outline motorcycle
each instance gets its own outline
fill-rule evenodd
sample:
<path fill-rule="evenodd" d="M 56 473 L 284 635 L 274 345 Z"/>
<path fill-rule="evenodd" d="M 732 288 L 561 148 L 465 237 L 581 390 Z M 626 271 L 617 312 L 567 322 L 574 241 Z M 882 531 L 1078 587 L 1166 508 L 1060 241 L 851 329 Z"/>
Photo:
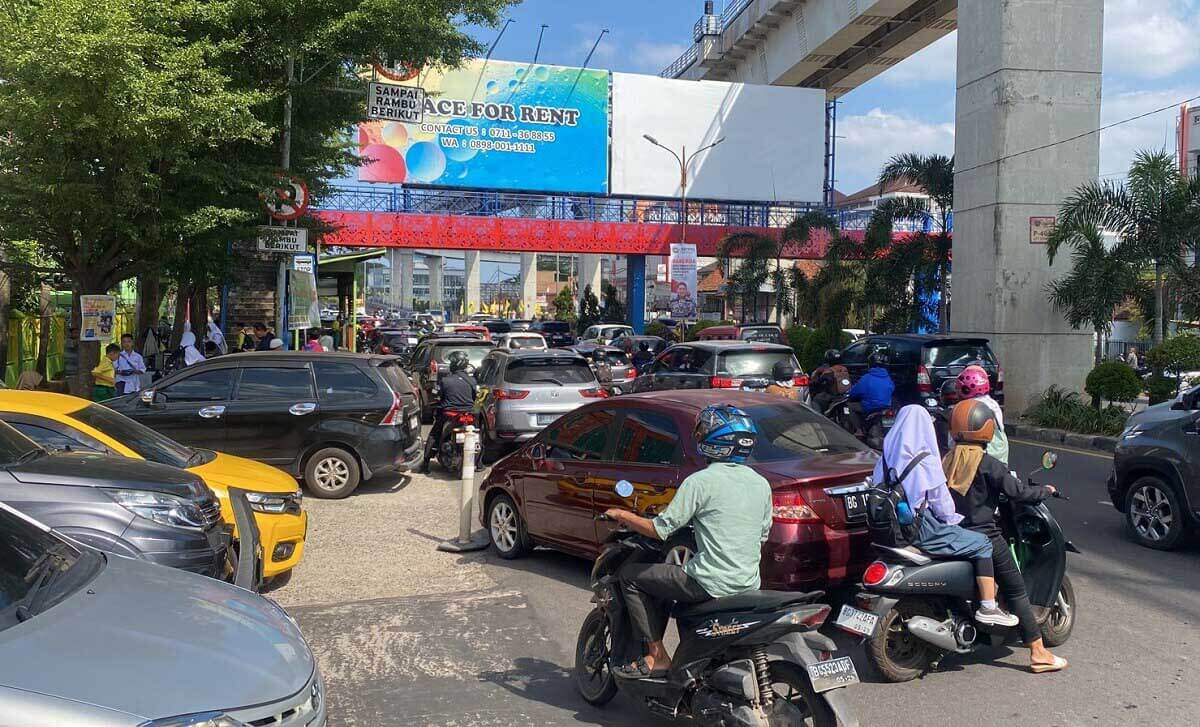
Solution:
<path fill-rule="evenodd" d="M 446 410 L 444 414 L 446 421 L 441 433 L 440 440 L 435 448 L 439 464 L 450 473 L 461 476 L 464 460 L 463 437 L 466 427 L 476 425 L 476 416 L 472 411 L 452 410 Z M 476 468 L 480 466 L 478 439 L 476 439 Z"/>
<path fill-rule="evenodd" d="M 833 658 L 837 645 L 818 631 L 830 612 L 829 606 L 815 602 L 823 593 L 756 591 L 690 605 L 677 605 L 673 612 L 681 640 L 666 678 L 628 678 L 615 675 L 615 669 L 640 657 L 640 645 L 634 637 L 617 572 L 630 561 L 664 562 L 669 544 L 619 528 L 609 535 L 591 573 L 594 608 L 585 619 L 577 641 L 574 676 L 578 691 L 590 705 L 604 705 L 621 690 L 646 706 L 652 713 L 672 719 L 690 718 L 703 727 L 810 725 L 821 727 L 858 725 L 842 689 L 859 681 L 850 657 Z M 614 489 L 623 499 L 633 495 L 630 482 L 619 481 Z"/>
<path fill-rule="evenodd" d="M 841 630 L 866 640 L 867 656 L 888 682 L 905 682 L 936 668 L 946 653 L 968 654 L 980 646 L 980 631 L 987 634 L 992 645 L 1002 644 L 1011 629 L 974 623 L 977 589 L 973 565 L 963 560 L 934 560 L 912 549 L 875 546 L 883 555 L 866 569 L 855 606 L 844 605 L 835 623 Z M 1045 504 L 1027 505 L 1001 499 L 1001 528 L 1020 568 L 1046 645 L 1053 648 L 1067 641 L 1075 623 L 1077 604 L 1071 582 L 1066 573 L 1066 552 L 1081 552 L 1065 537 L 1057 521 Z M 1057 456 L 1047 451 L 1042 457 L 1042 467 L 1030 474 L 1028 481 L 1033 484 L 1033 475 L 1054 468 Z M 1057 492 L 1054 496 L 1066 501 L 1070 498 Z"/>
<path fill-rule="evenodd" d="M 896 415 L 896 410 L 894 406 L 863 415 L 863 422 L 864 434 L 858 438 L 869 447 L 877 451 L 882 450 L 884 439 L 894 424 Z M 848 396 L 842 396 L 830 403 L 826 410 L 824 415 L 852 434 L 857 435 L 850 413 L 849 405 L 850 401 Z"/>
<path fill-rule="evenodd" d="M 940 455 L 944 456 L 953 446 L 953 440 L 949 431 L 950 417 L 955 405 L 959 403 L 960 399 L 955 380 L 951 379 L 944 382 L 940 391 L 937 396 L 931 394 L 922 400 L 923 405 L 933 422 L 938 443 Z"/>

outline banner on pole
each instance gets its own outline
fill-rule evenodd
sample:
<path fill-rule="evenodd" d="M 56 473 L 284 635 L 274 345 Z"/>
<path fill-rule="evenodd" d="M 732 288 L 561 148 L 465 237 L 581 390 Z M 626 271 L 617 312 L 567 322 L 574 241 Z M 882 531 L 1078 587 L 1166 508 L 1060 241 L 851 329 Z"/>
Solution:
<path fill-rule="evenodd" d="M 697 316 L 698 307 L 697 290 L 697 250 L 695 244 L 671 243 L 668 267 L 671 294 L 669 308 L 673 319 L 680 320 L 694 320 Z"/>
<path fill-rule="evenodd" d="M 116 300 L 114 296 L 104 295 L 81 295 L 80 300 L 81 316 L 80 341 L 107 341 L 112 339 L 116 308 Z"/>
<path fill-rule="evenodd" d="M 289 306 L 288 313 L 288 330 L 300 330 L 310 328 L 320 328 L 321 324 L 317 293 L 317 286 L 314 273 L 292 269 L 288 271 L 289 284 L 288 297 Z"/>

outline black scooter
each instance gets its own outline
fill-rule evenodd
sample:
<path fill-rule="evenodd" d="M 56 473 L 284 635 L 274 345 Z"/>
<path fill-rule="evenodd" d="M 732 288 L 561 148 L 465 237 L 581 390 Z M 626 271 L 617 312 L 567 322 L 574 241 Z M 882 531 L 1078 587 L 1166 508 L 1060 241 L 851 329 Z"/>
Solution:
<path fill-rule="evenodd" d="M 974 623 L 977 589 L 973 566 L 965 560 L 934 560 L 912 549 L 877 546 L 883 556 L 867 568 L 855 606 L 843 606 L 836 623 L 843 631 L 865 637 L 868 656 L 887 681 L 906 682 L 936 667 L 946 653 L 969 653 L 980 646 L 980 631 L 988 634 L 991 645 L 1002 644 L 1011 629 Z M 1077 604 L 1071 581 L 1066 574 L 1066 552 L 1080 552 L 1064 535 L 1056 519 L 1044 504 L 1026 505 L 1005 500 L 1000 503 L 1001 527 L 1023 574 L 1029 596 L 1039 620 L 1045 644 L 1051 648 L 1067 641 L 1075 623 Z M 1054 468 L 1057 456 L 1046 451 L 1041 468 L 1030 475 L 1029 482 L 1033 485 L 1033 474 Z M 1055 498 L 1070 499 L 1056 492 Z"/>
<path fill-rule="evenodd" d="M 818 633 L 831 608 L 815 602 L 823 593 L 757 591 L 674 608 L 680 639 L 668 677 L 635 679 L 616 676 L 614 669 L 643 655 L 634 635 L 616 572 L 628 561 L 664 562 L 668 544 L 620 528 L 611 534 L 594 566 L 591 579 L 595 606 L 582 625 L 576 646 L 575 681 L 581 696 L 592 705 L 604 705 L 622 690 L 656 714 L 673 719 L 689 717 L 703 727 L 772 727 L 800 725 L 826 727 L 858 725 L 842 689 L 859 681 L 850 657 L 833 658 L 836 646 L 832 640 Z M 617 494 L 628 498 L 634 489 L 623 480 L 616 485 Z"/>
<path fill-rule="evenodd" d="M 883 442 L 887 434 L 894 424 L 896 413 L 895 405 L 886 409 L 872 412 L 863 416 L 864 435 L 858 438 L 866 445 L 877 451 L 882 450 Z M 848 396 L 842 396 L 830 403 L 826 410 L 824 415 L 852 434 L 856 434 L 849 407 L 850 400 Z"/>

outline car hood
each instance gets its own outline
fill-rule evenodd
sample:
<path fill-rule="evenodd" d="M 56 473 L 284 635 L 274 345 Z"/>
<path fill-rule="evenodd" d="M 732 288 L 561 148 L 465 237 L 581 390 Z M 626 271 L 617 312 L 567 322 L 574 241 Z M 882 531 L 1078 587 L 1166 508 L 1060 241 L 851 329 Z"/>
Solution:
<path fill-rule="evenodd" d="M 188 468 L 188 471 L 199 476 L 211 486 L 215 485 L 224 489 L 234 487 L 256 492 L 277 493 L 295 493 L 298 489 L 297 480 L 275 467 L 241 457 L 216 452 L 213 460 L 204 464 Z"/>
<path fill-rule="evenodd" d="M 1170 400 L 1149 407 L 1130 416 L 1127 422 L 1127 427 L 1136 424 L 1147 425 L 1176 420 L 1191 413 L 1187 411 L 1177 410 L 1171 408 L 1176 401 Z"/>
<path fill-rule="evenodd" d="M 855 452 L 815 456 L 804 458 L 793 458 L 776 461 L 752 464 L 753 468 L 769 480 L 773 486 L 782 484 L 786 481 L 822 479 L 830 479 L 852 475 L 859 476 L 873 469 L 878 458 L 874 451 L 865 450 Z"/>
<path fill-rule="evenodd" d="M 136 489 L 160 492 L 181 497 L 198 497 L 205 492 L 204 483 L 195 475 L 174 467 L 130 458 L 90 453 L 56 453 L 7 468 L 14 478 L 23 483 L 111 488 Z"/>
<path fill-rule="evenodd" d="M 304 689 L 314 670 L 314 657 L 296 625 L 279 606 L 264 598 L 216 580 L 111 554 L 105 568 L 90 585 L 30 620 L 0 632 L 0 684 L 100 706 L 149 719 L 213 710 L 227 710 L 280 700 Z"/>

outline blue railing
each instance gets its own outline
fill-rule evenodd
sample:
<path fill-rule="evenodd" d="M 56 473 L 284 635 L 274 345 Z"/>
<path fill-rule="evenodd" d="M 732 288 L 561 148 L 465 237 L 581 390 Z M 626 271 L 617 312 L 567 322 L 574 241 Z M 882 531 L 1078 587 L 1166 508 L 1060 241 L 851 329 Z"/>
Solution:
<path fill-rule="evenodd" d="M 704 36 L 711 35 L 719 35 L 731 24 L 734 19 L 750 5 L 753 0 L 737 0 L 726 7 L 719 16 L 711 15 L 703 15 L 695 24 L 693 30 L 693 45 L 670 65 L 660 73 L 660 77 L 669 78 L 676 78 L 698 59 L 698 45 Z"/>

